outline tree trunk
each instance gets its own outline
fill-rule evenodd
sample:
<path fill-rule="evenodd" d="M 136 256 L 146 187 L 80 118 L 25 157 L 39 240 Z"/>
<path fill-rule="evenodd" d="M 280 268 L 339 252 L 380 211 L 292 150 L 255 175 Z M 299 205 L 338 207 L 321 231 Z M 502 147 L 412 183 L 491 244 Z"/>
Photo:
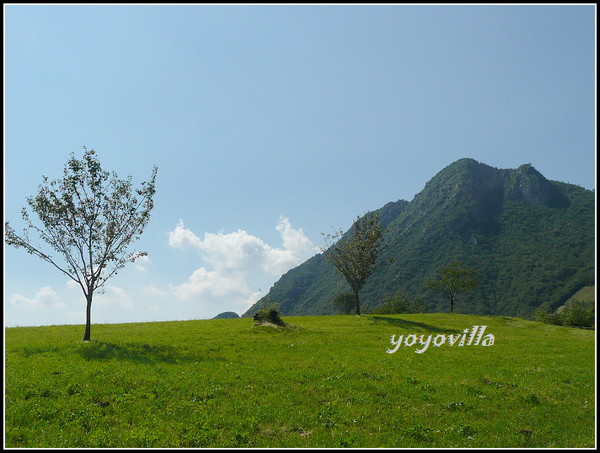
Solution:
<path fill-rule="evenodd" d="M 355 294 L 356 304 L 356 315 L 359 316 L 360 316 L 360 304 L 358 292 L 359 291 L 355 291 L 354 294 Z"/>
<path fill-rule="evenodd" d="M 91 290 L 86 297 L 87 301 L 86 316 L 86 326 L 83 341 L 90 341 L 91 316 L 91 307 L 93 294 L 92 294 Z"/>
<path fill-rule="evenodd" d="M 451 308 L 450 313 L 453 313 L 453 309 L 454 299 L 453 297 L 450 298 Z"/>

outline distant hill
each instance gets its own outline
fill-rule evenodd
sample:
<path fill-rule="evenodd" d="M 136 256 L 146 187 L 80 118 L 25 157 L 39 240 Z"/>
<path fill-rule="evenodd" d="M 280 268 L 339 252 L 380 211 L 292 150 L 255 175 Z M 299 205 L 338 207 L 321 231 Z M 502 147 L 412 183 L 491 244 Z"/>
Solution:
<path fill-rule="evenodd" d="M 223 319 L 238 318 L 240 317 L 237 313 L 229 311 L 227 312 L 223 312 L 217 315 L 213 318 L 211 319 Z"/>
<path fill-rule="evenodd" d="M 367 281 L 360 294 L 363 306 L 374 308 L 382 303 L 384 294 L 402 291 L 410 297 L 423 296 L 432 312 L 443 312 L 449 309 L 447 301 L 438 293 L 423 289 L 424 281 L 433 277 L 439 268 L 456 260 L 476 270 L 481 286 L 457 298 L 454 312 L 488 315 L 527 316 L 540 306 L 556 309 L 583 287 L 595 284 L 595 192 L 575 185 L 548 180 L 528 163 L 516 169 L 498 169 L 465 157 L 458 160 L 435 175 L 411 202 L 401 200 L 387 204 L 378 210 L 383 225 L 389 229 L 385 239 L 391 244 L 382 259 L 395 258 L 391 264 L 384 265 Z M 350 292 L 350 286 L 319 253 L 285 274 L 274 285 L 266 296 L 241 316 L 253 316 L 266 297 L 279 305 L 282 315 L 303 315 L 334 314 L 332 299 L 341 292 Z"/>

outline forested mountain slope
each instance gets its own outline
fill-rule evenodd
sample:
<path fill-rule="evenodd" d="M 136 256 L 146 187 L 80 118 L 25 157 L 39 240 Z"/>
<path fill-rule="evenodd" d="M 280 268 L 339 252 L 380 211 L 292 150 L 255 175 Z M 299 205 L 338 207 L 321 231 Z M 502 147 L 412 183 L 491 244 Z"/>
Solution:
<path fill-rule="evenodd" d="M 481 283 L 479 287 L 458 297 L 454 312 L 514 316 L 526 316 L 542 305 L 557 308 L 582 287 L 595 284 L 595 192 L 574 185 L 548 180 L 528 163 L 516 169 L 498 169 L 467 158 L 454 162 L 434 176 L 411 202 L 401 200 L 389 203 L 379 209 L 390 246 L 382 259 L 391 263 L 385 264 L 367 281 L 360 294 L 363 306 L 376 307 L 382 303 L 384 294 L 402 291 L 409 297 L 423 296 L 428 303 L 431 312 L 448 311 L 448 303 L 440 294 L 423 289 L 424 281 L 433 277 L 440 267 L 459 259 L 465 266 L 474 268 Z M 341 292 L 349 292 L 350 288 L 343 278 L 318 254 L 284 274 L 265 297 L 277 304 L 283 315 L 331 314 L 335 311 L 330 301 Z M 265 302 L 264 297 L 242 316 L 251 316 Z"/>

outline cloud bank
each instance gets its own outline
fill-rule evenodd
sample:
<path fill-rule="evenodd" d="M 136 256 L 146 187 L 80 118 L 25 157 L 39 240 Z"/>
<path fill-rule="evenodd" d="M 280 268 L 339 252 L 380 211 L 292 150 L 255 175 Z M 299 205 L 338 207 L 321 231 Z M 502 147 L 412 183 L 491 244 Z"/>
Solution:
<path fill-rule="evenodd" d="M 202 239 L 186 227 L 181 219 L 173 231 L 168 233 L 169 245 L 177 249 L 193 249 L 199 252 L 205 262 L 212 270 L 202 267 L 193 272 L 186 282 L 178 286 L 170 285 L 175 297 L 181 300 L 191 300 L 218 306 L 223 310 L 244 311 L 261 297 L 261 293 L 251 291 L 247 281 L 248 274 L 259 270 L 272 278 L 281 275 L 320 251 L 305 235 L 302 230 L 293 228 L 288 218 L 281 217 L 276 227 L 282 238 L 282 247 L 272 247 L 259 238 L 241 229 L 231 233 L 205 233 Z"/>

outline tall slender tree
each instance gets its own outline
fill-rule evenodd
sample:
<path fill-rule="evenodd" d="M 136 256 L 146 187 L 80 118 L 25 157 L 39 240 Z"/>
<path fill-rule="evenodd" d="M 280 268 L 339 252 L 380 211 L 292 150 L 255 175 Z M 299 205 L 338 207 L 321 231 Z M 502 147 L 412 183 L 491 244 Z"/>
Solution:
<path fill-rule="evenodd" d="M 359 291 L 377 268 L 379 264 L 378 259 L 385 247 L 383 234 L 384 230 L 380 222 L 380 213 L 368 213 L 363 216 L 358 216 L 353 225 L 352 230 L 345 237 L 341 229 L 336 233 L 326 235 L 322 233 L 325 238 L 326 246 L 321 248 L 323 255 L 348 282 L 354 294 L 356 307 L 356 314 L 360 316 L 360 306 Z"/>
<path fill-rule="evenodd" d="M 142 183 L 139 189 L 132 189 L 131 176 L 124 180 L 119 180 L 116 173 L 103 170 L 94 150 L 88 150 L 84 147 L 84 157 L 79 161 L 73 153 L 65 165 L 63 178 L 49 182 L 45 175 L 36 195 L 25 199 L 33 213 L 37 214 L 40 224 L 33 224 L 27 208 L 22 208 L 22 216 L 27 225 L 19 237 L 7 221 L 5 224 L 5 242 L 9 245 L 23 249 L 51 264 L 68 277 L 79 284 L 86 298 L 86 325 L 83 341 L 90 341 L 91 309 L 94 292 L 99 289 L 128 262 L 134 262 L 138 257 L 146 256 L 148 252 L 128 252 L 127 247 L 140 236 L 148 223 L 153 205 L 157 167 L 153 168 L 150 180 Z M 34 232 L 63 258 L 64 263 L 32 243 L 29 237 L 30 230 Z"/>

